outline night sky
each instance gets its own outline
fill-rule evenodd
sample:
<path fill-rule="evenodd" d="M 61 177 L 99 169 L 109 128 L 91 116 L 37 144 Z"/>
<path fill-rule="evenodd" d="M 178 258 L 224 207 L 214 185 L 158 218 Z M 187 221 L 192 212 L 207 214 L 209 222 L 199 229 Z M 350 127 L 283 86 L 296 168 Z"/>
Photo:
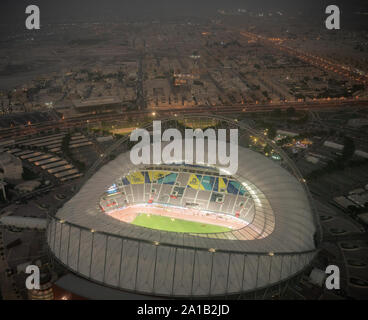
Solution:
<path fill-rule="evenodd" d="M 288 17 L 296 15 L 299 22 L 311 25 L 322 25 L 326 16 L 325 9 L 329 4 L 335 4 L 339 6 L 341 11 L 341 24 L 345 30 L 364 30 L 368 32 L 368 15 L 358 14 L 363 12 L 368 13 L 368 0 L 237 0 L 0 0 L 0 38 L 21 31 L 24 27 L 24 23 L 26 18 L 25 9 L 29 4 L 35 4 L 39 6 L 41 14 L 41 25 L 52 24 L 92 22 L 115 22 L 148 21 L 156 19 L 167 20 L 175 20 L 179 18 L 195 17 L 200 18 L 214 17 L 219 9 L 236 9 L 240 8 L 257 13 L 262 12 L 272 12 L 281 11 Z"/>
<path fill-rule="evenodd" d="M 311 15 L 322 12 L 328 4 L 337 4 L 345 15 L 351 14 L 357 11 L 364 11 L 368 12 L 368 0 L 294 0 L 0 0 L 0 16 L 2 24 L 16 22 L 19 20 L 24 20 L 24 12 L 27 5 L 32 4 L 36 4 L 40 6 L 42 17 L 47 22 L 77 21 L 84 20 L 82 21 L 100 20 L 153 17 L 151 18 L 167 18 L 179 16 L 205 16 L 213 14 L 220 8 L 230 9 L 243 8 L 255 11 L 282 10 L 287 12 L 294 13 L 301 11 L 305 14 Z"/>

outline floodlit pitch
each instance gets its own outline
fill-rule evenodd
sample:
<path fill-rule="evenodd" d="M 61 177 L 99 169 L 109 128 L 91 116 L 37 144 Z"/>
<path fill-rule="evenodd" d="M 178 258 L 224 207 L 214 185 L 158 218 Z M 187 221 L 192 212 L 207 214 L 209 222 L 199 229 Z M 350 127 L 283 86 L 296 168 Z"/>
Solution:
<path fill-rule="evenodd" d="M 226 227 L 209 224 L 206 224 L 187 220 L 179 219 L 172 218 L 164 216 L 153 215 L 141 213 L 133 220 L 132 224 L 148 228 L 166 231 L 175 232 L 200 233 L 209 233 L 226 232 L 232 230 Z"/>

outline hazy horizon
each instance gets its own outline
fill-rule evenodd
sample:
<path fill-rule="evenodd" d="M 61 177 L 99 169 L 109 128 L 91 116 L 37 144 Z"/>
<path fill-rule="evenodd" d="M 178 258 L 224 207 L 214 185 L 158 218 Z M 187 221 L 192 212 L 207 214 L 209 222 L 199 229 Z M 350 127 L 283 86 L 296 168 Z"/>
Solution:
<path fill-rule="evenodd" d="M 303 12 L 305 14 L 323 14 L 324 8 L 331 3 L 326 0 L 305 1 L 301 0 L 219 0 L 136 0 L 107 0 L 103 1 L 99 0 L 35 0 L 31 2 L 23 0 L 2 0 L 0 4 L 0 12 L 1 24 L 12 24 L 24 19 L 26 6 L 30 4 L 35 4 L 40 6 L 43 21 L 48 23 L 52 22 L 73 21 L 92 21 L 100 20 L 104 21 L 121 19 L 152 18 L 173 18 L 181 16 L 186 16 L 203 17 L 215 14 L 218 9 L 233 9 L 242 8 L 253 11 L 272 11 L 281 10 L 291 13 Z M 332 3 L 339 5 L 344 14 L 352 14 L 358 10 L 368 11 L 368 2 L 365 0 L 339 0 Z"/>

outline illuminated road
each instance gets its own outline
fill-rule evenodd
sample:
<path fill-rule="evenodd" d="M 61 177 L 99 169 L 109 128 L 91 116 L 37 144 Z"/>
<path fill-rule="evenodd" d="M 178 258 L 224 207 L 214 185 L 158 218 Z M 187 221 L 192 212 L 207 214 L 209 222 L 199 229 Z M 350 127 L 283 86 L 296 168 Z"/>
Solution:
<path fill-rule="evenodd" d="M 368 75 L 361 74 L 356 70 L 331 60 L 326 59 L 313 54 L 307 53 L 301 51 L 286 45 L 284 40 L 277 38 L 270 38 L 260 35 L 245 31 L 240 32 L 240 34 L 248 39 L 258 41 L 262 41 L 266 45 L 268 45 L 286 53 L 314 66 L 327 71 L 333 72 L 339 75 L 365 85 L 368 85 Z"/>
<path fill-rule="evenodd" d="M 251 113 L 260 113 L 271 112 L 276 109 L 285 110 L 292 107 L 296 110 L 309 111 L 307 110 L 324 111 L 330 111 L 355 107 L 364 107 L 368 106 L 368 100 L 358 99 L 346 99 L 342 100 L 331 100 L 304 102 L 290 102 L 278 104 L 253 104 L 226 106 L 207 106 L 185 107 L 167 107 L 157 108 L 149 110 L 129 111 L 122 113 L 92 115 L 88 115 L 56 121 L 52 121 L 35 124 L 4 129 L 0 129 L 0 138 L 15 138 L 27 135 L 34 135 L 43 132 L 53 131 L 57 128 L 61 130 L 71 128 L 92 126 L 104 122 L 109 122 L 111 123 L 125 121 L 132 119 L 139 121 L 149 117 L 153 118 L 153 111 L 156 118 L 165 117 L 169 116 L 174 117 L 180 114 L 199 114 L 210 115 L 212 114 L 236 117 L 240 114 Z"/>

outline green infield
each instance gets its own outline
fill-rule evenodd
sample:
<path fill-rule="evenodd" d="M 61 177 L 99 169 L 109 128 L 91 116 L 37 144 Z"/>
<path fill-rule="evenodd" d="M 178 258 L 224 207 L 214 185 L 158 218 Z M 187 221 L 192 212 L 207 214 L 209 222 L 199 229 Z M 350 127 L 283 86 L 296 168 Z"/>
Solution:
<path fill-rule="evenodd" d="M 173 232 L 192 233 L 211 233 L 226 232 L 232 230 L 226 227 L 209 224 L 205 224 L 198 222 L 189 221 L 180 219 L 175 219 L 168 217 L 155 215 L 151 215 L 140 213 L 131 224 L 148 228 L 160 230 Z"/>

